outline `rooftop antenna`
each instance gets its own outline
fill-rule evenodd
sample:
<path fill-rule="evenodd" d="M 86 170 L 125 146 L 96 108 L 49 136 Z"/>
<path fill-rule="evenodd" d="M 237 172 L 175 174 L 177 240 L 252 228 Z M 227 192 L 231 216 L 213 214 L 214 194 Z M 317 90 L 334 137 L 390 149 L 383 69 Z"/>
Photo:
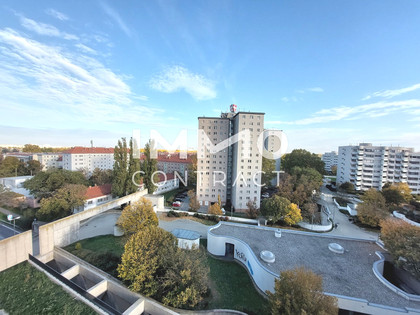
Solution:
<path fill-rule="evenodd" d="M 91 145 L 91 148 L 93 148 L 93 140 L 90 141 Z"/>

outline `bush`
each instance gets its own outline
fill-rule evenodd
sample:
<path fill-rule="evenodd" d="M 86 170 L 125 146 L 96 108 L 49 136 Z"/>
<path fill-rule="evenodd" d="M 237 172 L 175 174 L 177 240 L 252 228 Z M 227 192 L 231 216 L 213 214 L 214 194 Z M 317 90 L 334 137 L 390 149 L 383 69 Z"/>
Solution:
<path fill-rule="evenodd" d="M 82 244 L 79 242 L 78 241 L 75 245 L 75 250 L 79 250 L 82 249 Z"/>
<path fill-rule="evenodd" d="M 171 210 L 167 213 L 167 217 L 180 217 L 179 213 L 172 210 Z"/>

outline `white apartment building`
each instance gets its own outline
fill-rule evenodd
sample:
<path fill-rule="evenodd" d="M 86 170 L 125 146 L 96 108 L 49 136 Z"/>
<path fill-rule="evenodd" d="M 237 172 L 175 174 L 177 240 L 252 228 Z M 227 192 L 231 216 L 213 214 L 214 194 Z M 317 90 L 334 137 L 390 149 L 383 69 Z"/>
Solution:
<path fill-rule="evenodd" d="M 231 105 L 231 113 L 222 113 L 221 117 L 199 117 L 199 130 L 203 130 L 207 136 L 198 135 L 197 168 L 197 196 L 201 205 L 208 206 L 213 202 L 217 202 L 220 195 L 222 203 L 230 202 L 236 211 L 244 211 L 249 200 L 254 201 L 259 207 L 261 190 L 262 145 L 259 149 L 258 138 L 264 131 L 264 113 L 236 112 L 236 105 Z M 212 145 L 216 145 L 238 134 L 240 140 L 234 144 L 232 140 L 228 140 L 229 146 L 220 150 L 216 153 L 210 153 L 206 147 L 207 137 Z M 244 133 L 249 131 L 250 136 L 248 140 Z"/>
<path fill-rule="evenodd" d="M 354 184 L 356 190 L 366 190 L 372 188 L 381 190 L 385 183 L 396 183 L 400 182 L 407 183 L 413 194 L 420 194 L 420 152 L 414 152 L 414 148 L 378 146 L 373 146 L 369 143 L 362 143 L 356 146 L 343 146 L 339 147 L 338 155 L 337 178 L 337 186 L 345 182 L 350 182 Z"/>
<path fill-rule="evenodd" d="M 332 167 L 335 166 L 337 166 L 338 162 L 338 155 L 336 151 L 332 151 L 330 152 L 324 153 L 322 156 L 322 160 L 325 164 L 324 170 L 325 168 L 325 170 L 330 172 Z"/>
<path fill-rule="evenodd" d="M 85 170 L 91 175 L 93 171 L 96 167 L 103 170 L 108 169 L 112 169 L 114 164 L 114 148 L 94 147 L 75 147 L 62 153 L 63 159 L 63 169 L 74 171 L 81 170 Z"/>
<path fill-rule="evenodd" d="M 42 170 L 44 171 L 53 168 L 63 168 L 63 161 L 62 154 L 60 153 L 36 153 L 34 154 L 33 155 L 33 160 L 35 160 L 39 161 L 42 166 Z"/>

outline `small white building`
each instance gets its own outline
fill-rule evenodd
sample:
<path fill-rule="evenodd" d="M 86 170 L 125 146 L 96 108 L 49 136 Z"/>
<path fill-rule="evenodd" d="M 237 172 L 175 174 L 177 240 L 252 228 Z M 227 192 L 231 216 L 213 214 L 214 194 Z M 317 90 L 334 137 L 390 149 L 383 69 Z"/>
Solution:
<path fill-rule="evenodd" d="M 197 249 L 199 248 L 200 238 L 200 234 L 194 231 L 182 229 L 173 229 L 172 233 L 178 240 L 178 246 L 179 248 L 191 250 L 192 249 Z"/>
<path fill-rule="evenodd" d="M 30 194 L 29 190 L 28 190 L 23 187 L 23 183 L 27 180 L 32 178 L 34 176 L 18 176 L 16 177 L 10 177 L 0 178 L 0 185 L 2 185 L 6 188 L 16 193 L 24 196 L 25 200 L 29 207 L 35 208 L 40 207 L 39 200 Z"/>
<path fill-rule="evenodd" d="M 90 209 L 102 204 L 103 204 L 112 200 L 111 185 L 112 184 L 104 184 L 106 185 L 94 186 L 88 187 L 86 193 L 86 200 L 83 209 L 75 210 L 75 212 L 78 212 Z"/>

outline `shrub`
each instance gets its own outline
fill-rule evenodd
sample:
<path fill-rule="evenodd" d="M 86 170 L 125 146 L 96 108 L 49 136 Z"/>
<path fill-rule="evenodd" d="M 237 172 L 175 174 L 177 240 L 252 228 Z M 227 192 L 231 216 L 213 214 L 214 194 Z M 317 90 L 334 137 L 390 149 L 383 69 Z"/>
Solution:
<path fill-rule="evenodd" d="M 79 250 L 82 249 L 82 244 L 79 242 L 78 241 L 75 245 L 75 250 Z"/>

